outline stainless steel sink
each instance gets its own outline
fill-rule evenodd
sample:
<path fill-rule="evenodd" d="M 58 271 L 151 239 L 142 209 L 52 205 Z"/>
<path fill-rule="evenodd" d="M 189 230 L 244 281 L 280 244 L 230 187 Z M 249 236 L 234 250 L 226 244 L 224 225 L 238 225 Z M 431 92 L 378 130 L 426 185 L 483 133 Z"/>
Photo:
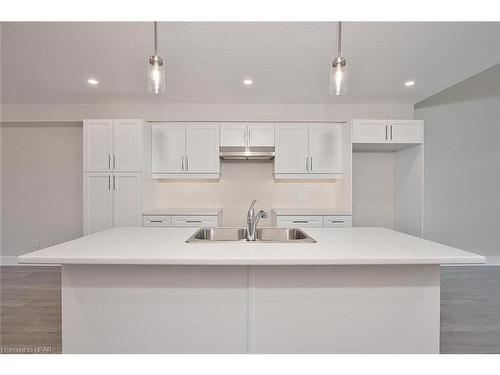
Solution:
<path fill-rule="evenodd" d="M 295 228 L 258 228 L 257 231 L 256 241 L 246 241 L 246 228 L 201 228 L 192 235 L 186 242 L 189 243 L 225 242 L 229 241 L 248 242 L 263 242 L 267 243 L 271 242 L 278 243 L 315 243 L 316 241 L 303 231 Z"/>

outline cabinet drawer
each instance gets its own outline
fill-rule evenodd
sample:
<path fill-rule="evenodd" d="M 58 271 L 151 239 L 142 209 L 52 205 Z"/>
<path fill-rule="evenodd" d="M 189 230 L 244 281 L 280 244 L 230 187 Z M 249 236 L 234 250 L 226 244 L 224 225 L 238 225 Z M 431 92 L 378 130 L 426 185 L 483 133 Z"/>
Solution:
<path fill-rule="evenodd" d="M 143 226 L 146 227 L 167 227 L 171 226 L 171 220 L 170 216 L 143 216 Z"/>
<path fill-rule="evenodd" d="M 172 222 L 171 220 L 172 227 L 217 227 L 217 216 L 172 216 Z"/>
<path fill-rule="evenodd" d="M 294 227 L 298 227 L 302 228 L 309 227 L 317 227 L 315 228 L 323 227 L 323 216 L 277 216 L 277 227 L 287 227 L 285 228 Z"/>
<path fill-rule="evenodd" d="M 352 225 L 352 216 L 344 215 L 338 215 L 334 216 L 325 216 L 324 219 L 324 227 L 351 227 Z"/>

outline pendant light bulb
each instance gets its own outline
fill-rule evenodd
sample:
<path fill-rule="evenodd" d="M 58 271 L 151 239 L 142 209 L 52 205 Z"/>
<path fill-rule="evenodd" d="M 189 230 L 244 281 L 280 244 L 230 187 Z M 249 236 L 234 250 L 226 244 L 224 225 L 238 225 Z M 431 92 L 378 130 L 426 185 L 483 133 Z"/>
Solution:
<path fill-rule="evenodd" d="M 165 94 L 165 68 L 163 60 L 158 54 L 157 41 L 157 24 L 158 23 L 154 22 L 154 55 L 150 56 L 148 60 L 148 91 L 155 95 L 161 95 Z"/>
<path fill-rule="evenodd" d="M 338 96 L 346 94 L 347 90 L 347 78 L 346 59 L 342 55 L 342 22 L 338 22 L 338 55 L 333 61 L 331 65 L 330 72 L 330 94 Z"/>

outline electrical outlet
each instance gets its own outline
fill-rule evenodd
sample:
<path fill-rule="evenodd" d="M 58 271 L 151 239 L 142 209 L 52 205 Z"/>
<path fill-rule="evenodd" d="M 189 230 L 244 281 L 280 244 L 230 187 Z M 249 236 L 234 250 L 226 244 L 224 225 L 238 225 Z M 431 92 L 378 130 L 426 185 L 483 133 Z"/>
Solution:
<path fill-rule="evenodd" d="M 298 193 L 298 200 L 301 201 L 309 201 L 310 199 L 310 193 L 308 192 L 302 192 Z"/>
<path fill-rule="evenodd" d="M 191 190 L 186 190 L 184 194 L 185 199 L 191 199 L 193 196 L 193 191 Z"/>

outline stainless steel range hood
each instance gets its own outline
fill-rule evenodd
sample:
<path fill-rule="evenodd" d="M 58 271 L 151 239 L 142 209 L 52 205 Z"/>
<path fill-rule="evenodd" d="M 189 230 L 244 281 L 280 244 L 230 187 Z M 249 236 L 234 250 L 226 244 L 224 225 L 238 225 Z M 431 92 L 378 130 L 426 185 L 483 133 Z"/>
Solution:
<path fill-rule="evenodd" d="M 221 159 L 226 160 L 270 160 L 274 159 L 275 154 L 275 150 L 274 146 L 220 146 L 219 151 L 219 155 Z"/>

